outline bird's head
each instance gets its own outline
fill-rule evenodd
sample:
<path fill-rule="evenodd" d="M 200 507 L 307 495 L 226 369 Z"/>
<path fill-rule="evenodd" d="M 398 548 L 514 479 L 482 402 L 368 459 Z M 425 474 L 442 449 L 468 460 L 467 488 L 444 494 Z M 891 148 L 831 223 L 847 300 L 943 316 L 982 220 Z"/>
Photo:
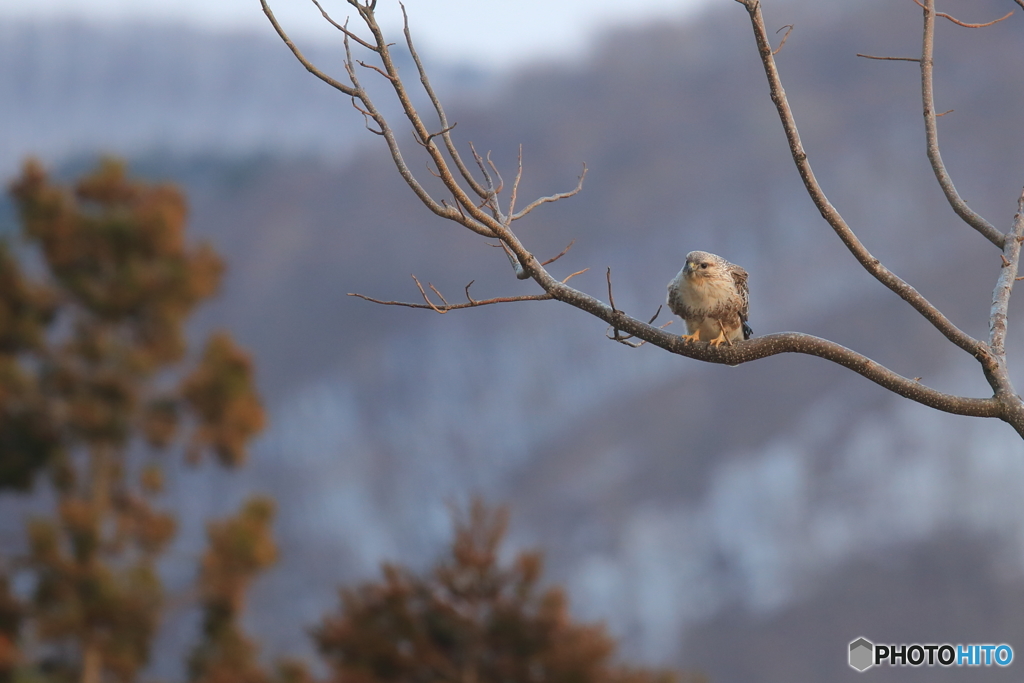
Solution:
<path fill-rule="evenodd" d="M 709 277 L 715 277 L 719 275 L 721 258 L 708 252 L 694 251 L 687 255 L 684 268 L 684 273 L 686 277 L 693 279 L 701 279 Z"/>

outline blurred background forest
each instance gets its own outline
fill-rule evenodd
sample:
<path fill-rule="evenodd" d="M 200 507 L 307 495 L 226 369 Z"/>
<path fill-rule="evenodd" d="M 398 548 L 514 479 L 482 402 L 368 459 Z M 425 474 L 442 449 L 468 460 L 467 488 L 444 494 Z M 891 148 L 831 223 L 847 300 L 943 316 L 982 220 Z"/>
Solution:
<path fill-rule="evenodd" d="M 162 487 L 146 495 L 176 517 L 177 532 L 155 564 L 170 604 L 143 677 L 182 681 L 203 624 L 203 600 L 193 593 L 199 561 L 216 546 L 210 520 L 271 520 L 276 563 L 257 561 L 240 628 L 261 644 L 265 662 L 286 655 L 315 662 L 309 630 L 337 608 L 337 587 L 379 579 L 382 560 L 427 573 L 453 539 L 448 500 L 464 511 L 474 493 L 510 509 L 507 560 L 524 547 L 543 550 L 546 580 L 564 587 L 574 619 L 606 625 L 625 662 L 703 672 L 714 682 L 852 680 L 845 647 L 859 635 L 878 642 L 1024 643 L 1024 449 L 1008 425 L 941 414 L 896 398 L 852 373 L 810 357 L 775 357 L 728 369 L 607 342 L 601 323 L 552 301 L 437 314 L 376 306 L 346 293 L 413 301 L 412 272 L 454 297 L 472 279 L 476 298 L 534 292 L 509 276 L 504 255 L 431 216 L 418 204 L 347 100 L 307 74 L 273 34 L 205 31 L 181 25 L 38 22 L 0 18 L 0 173 L 14 183 L 25 155 L 38 155 L 56 183 L 71 184 L 112 152 L 148 183 L 174 182 L 187 198 L 188 245 L 208 243 L 226 265 L 216 295 L 197 307 L 186 329 L 194 365 L 210 335 L 224 329 L 251 362 L 267 425 L 251 442 L 243 469 L 162 459 Z M 682 21 L 608 29 L 576 60 L 541 60 L 503 71 L 425 59 L 462 145 L 472 141 L 509 172 L 522 143 L 525 171 L 521 197 L 571 189 L 583 161 L 590 168 L 582 194 L 533 213 L 518 232 L 535 254 L 553 256 L 574 238 L 562 275 L 590 266 L 573 284 L 603 297 L 605 267 L 613 268 L 618 306 L 643 318 L 663 302 L 665 285 L 692 248 L 716 252 L 749 270 L 754 334 L 794 329 L 830 338 L 939 389 L 987 395 L 968 359 L 855 264 L 802 191 L 770 100 L 742 6 L 724 1 Z M 950 212 L 925 160 L 917 65 L 857 59 L 854 53 L 911 56 L 919 52 L 920 11 L 912 2 L 764 1 L 769 28 L 796 25 L 777 61 L 819 181 L 869 249 L 972 335 L 985 334 L 997 261 L 987 245 Z M 999 227 L 1009 223 L 1023 180 L 1024 12 L 1011 19 L 981 31 L 937 25 L 936 94 L 944 158 L 965 200 Z M 0 492 L 0 551 L 7 571 L 28 551 L 25 520 L 53 506 L 53 487 Z M 955 0 L 939 8 L 968 21 L 989 21 L 1014 6 L 1001 0 Z M 960 671 L 874 669 L 880 680 L 952 680 Z M 302 45 L 314 62 L 338 71 L 342 49 L 338 43 Z M 21 224 L 11 195 L 0 208 L 0 234 L 15 240 Z M 1012 307 L 1008 352 L 1017 358 L 1023 325 Z M 253 494 L 267 495 L 277 509 L 245 507 Z M 1011 680 L 1012 668 L 980 672 L 987 680 Z"/>

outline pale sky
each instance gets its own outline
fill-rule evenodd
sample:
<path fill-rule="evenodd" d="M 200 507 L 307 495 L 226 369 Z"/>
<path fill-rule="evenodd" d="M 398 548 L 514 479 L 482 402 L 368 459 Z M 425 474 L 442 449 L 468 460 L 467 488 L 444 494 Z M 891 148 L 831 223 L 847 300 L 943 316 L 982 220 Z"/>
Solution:
<path fill-rule="evenodd" d="M 610 25 L 639 23 L 686 16 L 701 7 L 726 0 L 512 0 L 404 0 L 418 46 L 436 58 L 468 61 L 489 66 L 507 66 L 542 57 L 563 56 L 578 53 L 594 30 Z M 0 0 L 0 21 L 8 17 L 85 18 L 100 22 L 139 18 L 162 21 L 187 21 L 201 26 L 217 28 L 241 28 L 272 31 L 256 0 Z M 308 39 L 320 35 L 330 39 L 333 35 L 310 0 L 270 0 L 276 16 L 295 38 Z M 378 0 L 378 15 L 386 29 L 400 26 L 398 0 Z M 352 9 L 344 0 L 322 0 L 321 4 L 340 22 Z"/>

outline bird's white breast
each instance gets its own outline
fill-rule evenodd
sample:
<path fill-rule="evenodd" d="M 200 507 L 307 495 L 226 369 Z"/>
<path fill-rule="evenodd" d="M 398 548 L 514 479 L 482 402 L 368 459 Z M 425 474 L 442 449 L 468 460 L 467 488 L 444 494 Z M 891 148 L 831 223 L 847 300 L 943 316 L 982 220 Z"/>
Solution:
<path fill-rule="evenodd" d="M 731 279 L 726 280 L 715 278 L 687 278 L 681 273 L 676 279 L 680 286 L 679 291 L 680 297 L 684 306 L 699 315 L 707 315 L 727 307 L 736 306 L 737 292 L 734 284 Z"/>

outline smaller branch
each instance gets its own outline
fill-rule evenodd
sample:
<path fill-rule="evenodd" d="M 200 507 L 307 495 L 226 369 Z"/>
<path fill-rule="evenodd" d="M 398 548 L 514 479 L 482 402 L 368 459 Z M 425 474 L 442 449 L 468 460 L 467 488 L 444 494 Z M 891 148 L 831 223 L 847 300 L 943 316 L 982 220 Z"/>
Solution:
<path fill-rule="evenodd" d="M 445 298 L 432 284 L 428 283 L 428 285 L 433 292 L 439 297 L 446 307 L 451 307 Z"/>
<path fill-rule="evenodd" d="M 329 76 L 320 70 L 307 59 L 295 45 L 280 25 L 269 6 L 266 0 L 260 0 L 264 12 L 270 21 L 275 30 L 286 45 L 292 52 L 301 64 L 311 73 L 329 85 L 350 96 L 358 96 L 358 91 L 354 88 L 344 84 Z"/>
<path fill-rule="evenodd" d="M 574 238 L 559 254 L 541 263 L 541 266 L 545 266 L 550 264 L 556 261 L 567 253 L 571 249 L 575 242 Z"/>
<path fill-rule="evenodd" d="M 517 172 L 512 186 L 509 203 L 509 209 L 508 214 L 510 217 L 515 215 L 515 206 L 517 198 L 518 187 L 521 180 L 523 171 L 522 156 L 522 143 L 519 147 Z"/>
<path fill-rule="evenodd" d="M 619 312 L 615 305 L 612 288 L 611 273 L 610 267 L 608 267 L 606 273 L 607 286 L 610 305 L 613 313 Z"/>
<path fill-rule="evenodd" d="M 542 204 L 554 202 L 574 196 L 581 191 L 586 174 L 588 169 L 585 163 L 583 169 L 579 177 L 577 186 L 571 191 L 540 198 L 536 200 L 519 212 L 511 216 L 510 222 L 520 219 Z"/>
<path fill-rule="evenodd" d="M 954 112 L 955 111 L 954 109 L 950 109 L 950 110 L 943 111 L 945 112 L 935 114 L 935 118 L 941 117 Z"/>
<path fill-rule="evenodd" d="M 443 129 L 448 127 L 446 113 L 434 91 L 413 42 L 406 10 L 404 4 L 399 3 L 402 10 L 406 42 L 419 74 L 421 84 L 429 97 Z M 488 192 L 474 177 L 462 159 L 450 135 L 446 131 L 442 137 L 449 154 L 462 176 L 479 197 L 486 198 Z"/>
<path fill-rule="evenodd" d="M 504 241 L 499 241 L 498 245 L 491 245 L 494 246 L 499 246 L 503 249 L 513 268 L 517 279 L 524 280 L 530 277 L 529 273 L 525 269 L 517 256 Z"/>
<path fill-rule="evenodd" d="M 494 189 L 495 194 L 499 194 L 502 190 L 504 186 L 504 182 L 500 172 L 494 163 L 491 158 L 491 153 L 489 150 L 486 156 L 486 161 L 493 171 L 498 180 L 498 186 Z"/>
<path fill-rule="evenodd" d="M 442 311 L 431 302 L 421 284 L 414 274 L 411 276 L 426 303 L 431 309 L 440 314 L 446 313 L 447 309 Z M 437 294 L 437 290 L 431 285 L 430 286 Z"/>
<path fill-rule="evenodd" d="M 370 126 L 370 122 L 374 117 L 369 111 L 359 106 L 358 101 L 356 97 L 352 97 L 351 100 L 352 106 L 364 116 L 364 125 L 367 130 L 375 135 L 384 136 L 385 134 L 382 129 L 375 129 Z"/>
<path fill-rule="evenodd" d="M 421 143 L 425 147 L 433 138 L 438 136 L 442 136 L 454 129 L 457 124 L 457 122 L 449 126 L 440 130 L 439 132 L 435 133 L 431 133 L 427 138 L 425 142 Z"/>
<path fill-rule="evenodd" d="M 1000 18 L 990 22 L 974 24 L 962 22 L 948 14 L 941 12 L 935 12 L 936 16 L 943 17 L 957 25 L 968 28 L 981 28 L 990 26 L 1000 22 L 1012 16 L 1013 12 L 1012 10 Z M 923 5 L 920 0 L 914 0 L 917 5 L 926 10 L 924 3 Z"/>
<path fill-rule="evenodd" d="M 571 274 L 562 280 L 561 279 L 561 284 L 566 284 L 569 280 L 578 275 L 580 275 L 588 271 L 589 271 L 589 267 L 575 272 Z"/>
<path fill-rule="evenodd" d="M 627 341 L 635 335 L 630 335 L 626 337 L 622 336 L 619 328 L 612 324 L 605 332 L 606 337 L 610 339 L 634 348 L 640 347 L 639 343 Z M 613 315 L 621 315 L 621 311 L 617 310 L 614 300 L 611 276 L 611 270 L 609 266 L 606 272 L 606 276 L 609 301 Z M 612 335 L 608 334 L 611 329 Z"/>
<path fill-rule="evenodd" d="M 507 303 L 523 301 L 541 301 L 550 300 L 554 297 L 547 293 L 509 297 L 499 297 L 482 300 L 471 299 L 467 303 L 450 304 L 439 308 L 431 303 L 423 304 L 397 301 L 381 300 L 357 293 L 348 293 L 348 295 L 381 305 L 399 306 L 419 309 L 432 310 L 440 314 L 444 314 L 451 310 L 470 308 L 501 303 Z M 466 288 L 468 298 L 468 289 L 472 282 Z"/>
<path fill-rule="evenodd" d="M 471 140 L 469 144 L 472 154 L 485 179 L 487 186 L 487 190 L 484 196 L 488 200 L 492 197 L 497 194 L 498 190 L 495 190 L 492 178 L 484 164 L 484 160 L 475 149 L 475 147 Z"/>
<path fill-rule="evenodd" d="M 776 55 L 780 52 L 794 27 L 791 23 L 790 25 L 786 25 L 779 29 L 776 33 L 776 35 L 784 29 L 788 29 L 782 39 L 779 45 L 771 54 Z"/>
<path fill-rule="evenodd" d="M 374 65 L 365 63 L 361 60 L 357 60 L 357 63 L 361 66 L 365 68 L 373 70 L 377 72 L 385 78 L 391 82 L 394 82 L 394 78 L 378 67 Z"/>
<path fill-rule="evenodd" d="M 983 217 L 968 206 L 959 194 L 943 162 L 939 147 L 934 100 L 933 67 L 934 37 L 934 0 L 927 0 L 927 5 L 921 4 L 919 0 L 914 1 L 924 9 L 924 20 L 922 46 L 922 55 L 920 60 L 923 110 L 926 138 L 926 153 L 937 181 L 951 207 L 960 218 L 1000 249 L 1004 248 L 1004 235 Z"/>
<path fill-rule="evenodd" d="M 606 329 L 606 337 L 610 339 L 634 348 L 638 348 L 649 342 L 646 339 L 639 342 L 633 342 L 629 341 L 636 337 L 632 334 L 622 337 L 618 329 L 613 336 L 609 336 Z M 657 310 L 647 324 L 650 325 L 656 320 L 663 308 L 660 304 Z M 669 320 L 656 329 L 662 330 L 673 324 L 673 320 Z"/>
<path fill-rule="evenodd" d="M 378 52 L 377 47 L 363 40 L 347 29 L 347 21 L 345 25 L 341 25 L 334 21 L 318 2 L 318 0 L 312 0 L 313 4 L 319 9 L 323 17 L 331 24 L 345 35 L 358 43 L 364 47 L 374 52 Z"/>
<path fill-rule="evenodd" d="M 876 56 L 859 53 L 855 55 L 859 57 L 876 60 L 904 61 L 917 62 L 921 62 L 920 58 L 901 57 L 881 56 Z"/>
<path fill-rule="evenodd" d="M 1014 282 L 1018 280 L 1017 274 L 1019 266 L 1021 247 L 1021 237 L 1024 237 L 1024 190 L 1018 199 L 1017 211 L 1014 217 L 1012 228 L 1000 257 L 1002 262 L 1001 270 L 994 289 L 990 317 L 990 340 L 989 345 L 993 353 L 999 360 L 1005 375 L 1005 340 L 1007 332 L 1007 313 Z M 1006 393 L 1009 393 L 1009 377 L 1000 378 Z M 993 387 L 998 393 L 1000 387 Z"/>

